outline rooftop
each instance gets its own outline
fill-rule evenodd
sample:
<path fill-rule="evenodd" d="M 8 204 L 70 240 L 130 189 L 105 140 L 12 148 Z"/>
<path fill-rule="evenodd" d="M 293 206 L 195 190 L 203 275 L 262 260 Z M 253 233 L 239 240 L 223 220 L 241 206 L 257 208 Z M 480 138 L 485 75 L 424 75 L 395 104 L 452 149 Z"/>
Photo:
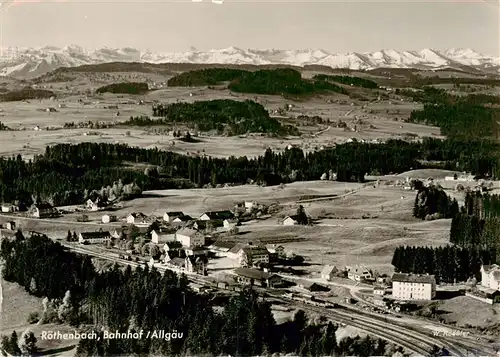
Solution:
<path fill-rule="evenodd" d="M 398 273 L 394 273 L 392 277 L 392 282 L 396 282 L 421 283 L 429 283 L 427 284 L 435 283 L 435 280 L 434 275 L 424 275 L 412 274 Z"/>
<path fill-rule="evenodd" d="M 213 248 L 227 249 L 229 250 L 235 246 L 236 244 L 232 242 L 219 241 L 215 241 L 211 246 Z"/>
<path fill-rule="evenodd" d="M 229 253 L 237 253 L 241 250 L 247 246 L 247 244 L 243 243 L 238 243 L 232 247 L 229 251 Z"/>
<path fill-rule="evenodd" d="M 96 232 L 82 232 L 80 233 L 83 239 L 93 239 L 109 237 L 111 236 L 110 232 L 106 231 L 98 231 Z"/>
<path fill-rule="evenodd" d="M 321 273 L 321 275 L 328 275 L 336 271 L 338 269 L 334 266 L 330 265 L 326 265 L 323 269 Z"/>
<path fill-rule="evenodd" d="M 243 250 L 246 254 L 250 255 L 269 254 L 269 251 L 264 247 L 249 247 L 247 246 L 243 248 Z"/>
<path fill-rule="evenodd" d="M 234 218 L 234 214 L 231 211 L 225 210 L 221 211 L 215 211 L 205 212 L 204 214 L 208 216 L 210 219 L 217 220 L 221 220 Z"/>
<path fill-rule="evenodd" d="M 182 228 L 176 232 L 176 234 L 190 237 L 196 234 L 196 233 L 200 233 L 196 230 L 191 228 Z"/>
<path fill-rule="evenodd" d="M 185 265 L 185 260 L 184 258 L 176 257 L 169 261 L 169 264 L 181 267 Z"/>
<path fill-rule="evenodd" d="M 184 213 L 179 211 L 172 211 L 164 213 L 170 216 L 176 216 L 174 217 L 184 216 Z"/>
<path fill-rule="evenodd" d="M 482 267 L 486 273 L 489 273 L 498 270 L 500 270 L 500 266 L 496 264 L 492 264 L 490 265 L 483 265 Z"/>
<path fill-rule="evenodd" d="M 234 270 L 237 275 L 253 279 L 259 280 L 263 280 L 267 279 L 271 276 L 269 273 L 255 269 L 247 268 L 237 268 Z"/>

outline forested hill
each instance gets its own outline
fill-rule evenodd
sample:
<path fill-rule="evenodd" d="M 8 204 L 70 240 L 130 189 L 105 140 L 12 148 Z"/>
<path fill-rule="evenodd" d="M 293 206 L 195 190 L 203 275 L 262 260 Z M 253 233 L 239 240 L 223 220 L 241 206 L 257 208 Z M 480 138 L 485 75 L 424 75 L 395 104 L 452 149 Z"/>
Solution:
<path fill-rule="evenodd" d="M 496 107 L 500 102 L 500 97 L 491 95 L 475 94 L 465 96 L 451 95 L 444 90 L 431 87 L 428 87 L 421 91 L 414 92 L 406 90 L 395 91 L 395 92 L 409 97 L 424 104 L 423 109 L 411 111 L 410 122 L 421 123 L 440 127 L 441 135 L 451 138 L 458 138 L 462 140 L 484 138 L 491 138 L 498 139 L 500 131 L 500 108 Z"/>
<path fill-rule="evenodd" d="M 395 174 L 414 169 L 430 167 L 467 171 L 480 175 L 500 176 L 499 148 L 497 144 L 483 140 L 469 141 L 428 139 L 420 143 L 410 143 L 399 140 L 390 140 L 384 144 L 354 143 L 341 144 L 332 149 L 306 153 L 296 148 L 279 153 L 268 150 L 261 156 L 254 159 L 243 157 L 220 158 L 187 156 L 157 149 L 146 149 L 131 147 L 123 144 L 83 143 L 75 145 L 63 144 L 47 147 L 45 154 L 37 156 L 32 161 L 24 162 L 21 156 L 0 160 L 0 199 L 4 202 L 22 202 L 28 205 L 35 199 L 46 200 L 56 205 L 75 204 L 81 203 L 95 190 L 108 191 L 119 181 L 123 184 L 134 183 L 144 190 L 192 187 L 201 187 L 208 184 L 214 185 L 227 183 L 242 184 L 253 182 L 272 185 L 294 181 L 318 180 L 325 173 L 336 172 L 338 181 L 363 181 L 366 174 Z M 155 166 L 154 170 L 143 171 L 135 169 L 136 163 L 144 163 Z"/>
<path fill-rule="evenodd" d="M 233 92 L 278 95 L 308 95 L 318 93 L 336 92 L 343 94 L 348 94 L 347 90 L 325 78 L 304 79 L 299 71 L 291 68 L 266 69 L 254 71 L 254 72 L 236 69 L 220 68 L 211 68 L 207 69 L 195 70 L 182 73 L 168 80 L 169 87 L 178 86 L 193 86 L 212 85 L 219 84 L 223 82 L 229 82 L 228 88 Z"/>

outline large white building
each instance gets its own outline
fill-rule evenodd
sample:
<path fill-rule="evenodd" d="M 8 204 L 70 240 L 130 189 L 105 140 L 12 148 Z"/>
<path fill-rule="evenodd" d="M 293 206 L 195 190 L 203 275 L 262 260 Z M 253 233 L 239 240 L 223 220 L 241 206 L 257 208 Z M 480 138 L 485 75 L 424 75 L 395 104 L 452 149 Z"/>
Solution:
<path fill-rule="evenodd" d="M 481 268 L 481 286 L 494 290 L 500 290 L 500 266 L 494 264 L 492 265 L 483 265 Z"/>
<path fill-rule="evenodd" d="M 154 230 L 152 231 L 151 232 L 151 241 L 156 244 L 160 244 L 172 241 L 175 241 L 175 234 L 168 233 Z"/>
<path fill-rule="evenodd" d="M 175 240 L 181 242 L 184 247 L 190 247 L 201 246 L 205 245 L 205 236 L 197 230 L 186 228 L 180 230 L 175 233 Z"/>
<path fill-rule="evenodd" d="M 395 299 L 406 300 L 432 300 L 436 294 L 436 283 L 433 275 L 420 275 L 414 274 L 394 273 L 392 277 L 392 294 Z"/>

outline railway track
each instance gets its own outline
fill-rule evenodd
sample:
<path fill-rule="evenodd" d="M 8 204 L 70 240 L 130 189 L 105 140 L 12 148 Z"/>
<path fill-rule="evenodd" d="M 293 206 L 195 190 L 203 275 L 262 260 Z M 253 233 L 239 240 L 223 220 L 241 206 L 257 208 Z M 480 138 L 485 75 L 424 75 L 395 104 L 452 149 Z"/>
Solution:
<path fill-rule="evenodd" d="M 303 303 L 298 303 L 290 299 L 289 302 L 293 302 L 293 306 L 300 306 L 303 310 L 317 313 L 323 316 L 329 317 L 333 320 L 339 322 L 358 328 L 366 332 L 401 346 L 410 351 L 419 355 L 424 356 L 428 356 L 434 345 L 447 348 L 453 356 L 466 356 L 463 352 L 441 341 L 420 336 L 415 332 L 407 332 L 403 329 L 393 327 L 389 324 L 380 322 L 375 319 L 370 319 L 365 317 L 361 317 L 352 311 L 348 312 L 342 309 L 338 309 L 328 310 Z"/>
<path fill-rule="evenodd" d="M 474 355 L 478 356 L 483 355 L 484 357 L 485 346 L 471 341 L 458 341 L 443 337 L 438 337 L 418 331 L 406 326 L 387 321 L 383 321 L 379 318 L 367 313 L 345 307 L 333 310 L 312 306 L 308 304 L 294 300 L 281 297 L 270 293 L 264 289 L 257 289 L 261 290 L 274 299 L 279 300 L 294 307 L 300 307 L 305 311 L 309 311 L 317 313 L 321 315 L 330 317 L 331 319 L 360 329 L 401 346 L 414 353 L 420 355 L 427 356 L 434 346 L 444 347 L 454 356 L 467 356 Z M 95 252 L 81 247 L 70 245 L 64 245 L 77 253 L 89 255 L 106 260 L 135 267 L 144 266 L 144 263 L 140 263 L 126 260 L 111 256 L 108 254 Z M 181 272 L 186 275 L 189 281 L 203 285 L 209 284 L 213 287 L 213 281 L 199 275 L 186 272 Z M 180 271 L 163 267 L 155 267 L 158 271 L 163 272 L 169 270 L 177 273 L 181 273 Z M 489 349 L 492 351 L 486 355 L 493 355 L 493 349 Z"/>

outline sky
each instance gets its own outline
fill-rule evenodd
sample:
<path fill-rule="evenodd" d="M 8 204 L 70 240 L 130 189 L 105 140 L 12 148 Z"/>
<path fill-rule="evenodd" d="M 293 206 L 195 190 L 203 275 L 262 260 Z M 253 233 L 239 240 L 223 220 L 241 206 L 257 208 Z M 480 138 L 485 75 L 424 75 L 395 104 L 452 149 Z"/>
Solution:
<path fill-rule="evenodd" d="M 325 0 L 318 1 L 250 0 L 226 0 L 222 6 L 208 2 L 194 3 L 189 0 L 162 1 L 142 0 L 107 1 L 85 0 L 39 0 L 8 7 L 2 14 L 4 46 L 35 47 L 47 45 L 61 46 L 75 44 L 88 48 L 103 47 L 130 47 L 146 50 L 165 52 L 188 51 L 192 46 L 201 51 L 231 47 L 266 49 L 323 49 L 330 52 L 366 52 L 387 49 L 407 50 L 461 48 L 471 48 L 486 55 L 500 56 L 499 0 L 439 0 L 347 1 Z"/>

